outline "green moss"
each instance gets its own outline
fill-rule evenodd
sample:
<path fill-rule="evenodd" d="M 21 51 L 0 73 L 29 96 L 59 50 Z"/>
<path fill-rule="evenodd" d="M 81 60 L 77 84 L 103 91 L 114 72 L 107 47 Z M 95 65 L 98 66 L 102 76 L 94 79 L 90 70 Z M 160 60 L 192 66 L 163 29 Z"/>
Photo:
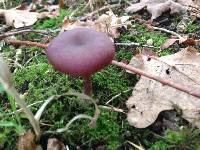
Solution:
<path fill-rule="evenodd" d="M 101 109 L 101 114 L 97 122 L 96 126 L 92 128 L 88 126 L 88 123 L 90 122 L 86 121 L 76 122 L 71 129 L 72 133 L 71 131 L 70 141 L 75 142 L 73 143 L 79 142 L 83 144 L 82 146 L 89 145 L 86 147 L 92 147 L 98 143 L 99 142 L 104 143 L 106 146 L 108 150 L 113 150 L 117 149 L 117 147 L 121 145 L 121 141 L 122 139 L 120 137 L 121 132 L 121 128 L 119 124 L 116 122 L 118 115 L 118 113 L 105 110 Z M 90 111 L 87 113 L 91 113 Z"/>
<path fill-rule="evenodd" d="M 60 12 L 59 16 L 51 19 L 47 18 L 49 19 L 45 19 L 36 23 L 34 26 L 35 29 L 47 29 L 51 28 L 52 29 L 56 29 L 61 26 L 65 16 L 67 16 L 71 13 L 67 10 L 60 10 Z"/>
<path fill-rule="evenodd" d="M 161 43 L 162 45 L 163 43 L 167 38 L 166 34 L 158 32 L 148 31 L 146 27 L 143 26 L 138 24 L 134 24 L 131 28 L 132 31 L 129 33 L 127 33 L 120 38 L 121 41 L 124 42 L 133 42 L 140 43 L 142 45 L 146 44 L 146 43 L 148 39 L 152 39 L 153 41 L 153 46 L 158 47 L 160 47 Z"/>
<path fill-rule="evenodd" d="M 45 63 L 40 63 L 34 65 L 28 66 L 22 69 L 17 71 L 14 75 L 14 82 L 15 80 L 16 88 L 22 93 L 28 92 L 26 93 L 28 94 L 26 97 L 27 101 L 33 102 L 37 99 L 38 100 L 44 100 L 48 97 L 55 94 L 60 94 L 64 92 L 68 91 L 70 83 L 69 84 L 68 77 L 55 71 L 51 66 Z"/>
<path fill-rule="evenodd" d="M 186 31 L 189 33 L 191 33 L 195 31 L 199 28 L 198 25 L 192 22 L 189 22 L 187 25 Z"/>
<path fill-rule="evenodd" d="M 151 150 L 186 150 L 195 150 L 200 148 L 200 140 L 199 142 L 200 135 L 200 131 L 199 129 L 189 128 L 184 128 L 179 131 L 180 132 L 173 131 L 169 131 L 171 130 L 166 131 L 166 135 L 161 139 L 160 139 L 153 144 L 150 149 Z"/>

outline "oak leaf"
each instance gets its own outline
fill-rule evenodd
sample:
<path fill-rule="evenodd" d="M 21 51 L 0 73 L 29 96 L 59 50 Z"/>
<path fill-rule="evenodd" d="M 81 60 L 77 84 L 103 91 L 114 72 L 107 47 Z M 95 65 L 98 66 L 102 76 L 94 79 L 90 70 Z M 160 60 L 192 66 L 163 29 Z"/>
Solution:
<path fill-rule="evenodd" d="M 169 10 L 171 14 L 176 13 L 182 13 L 186 12 L 187 8 L 187 6 L 192 5 L 195 3 L 191 0 L 177 0 L 176 2 L 173 0 L 141 0 L 139 3 L 133 4 L 127 8 L 126 7 L 126 12 L 130 12 L 133 13 L 139 11 L 144 8 L 146 7 L 147 11 L 152 15 L 151 18 L 151 20 L 153 20 L 162 15 L 162 13 L 163 13 Z"/>
<path fill-rule="evenodd" d="M 200 99 L 189 94 L 183 92 L 171 87 L 162 84 L 156 81 L 143 77 L 142 76 L 134 88 L 132 95 L 126 103 L 129 110 L 127 117 L 130 124 L 138 128 L 144 128 L 152 124 L 157 118 L 160 112 L 167 110 L 172 110 L 178 107 L 182 112 L 182 117 L 191 123 L 200 128 Z M 134 64 L 135 60 L 137 65 L 133 66 L 144 70 L 149 73 L 163 78 L 182 85 L 188 85 L 193 88 L 190 90 L 196 90 L 200 89 L 200 54 L 193 47 L 189 47 L 177 53 L 172 55 L 160 57 L 161 58 L 140 54 L 139 53 L 140 57 L 133 57 L 133 58 L 130 64 Z M 136 61 L 140 61 L 142 63 L 139 63 Z"/>
<path fill-rule="evenodd" d="M 10 9 L 8 10 L 0 9 L 0 16 L 4 17 L 5 19 L 6 25 L 10 26 L 14 26 L 16 28 L 24 27 L 26 26 L 30 26 L 37 22 L 39 18 L 40 19 L 47 17 L 51 18 L 55 17 L 59 15 L 59 11 L 57 6 L 57 9 L 54 9 L 54 11 L 38 12 L 32 12 L 30 8 L 31 7 L 26 7 L 22 10 L 19 10 L 18 7 L 16 8 Z"/>

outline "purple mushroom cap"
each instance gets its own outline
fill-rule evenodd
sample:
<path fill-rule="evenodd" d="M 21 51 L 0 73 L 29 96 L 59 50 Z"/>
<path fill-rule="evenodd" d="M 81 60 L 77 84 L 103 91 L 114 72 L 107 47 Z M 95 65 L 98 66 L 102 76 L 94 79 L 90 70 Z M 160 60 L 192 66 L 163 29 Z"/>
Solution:
<path fill-rule="evenodd" d="M 110 63 L 114 57 L 115 49 L 114 43 L 111 40 L 105 33 L 96 31 L 92 29 L 86 28 L 78 28 L 76 29 L 70 30 L 59 34 L 58 36 L 51 41 L 46 50 L 47 55 L 49 62 L 53 65 L 55 69 L 66 74 L 68 74 L 74 76 L 81 76 L 85 77 L 90 75 L 102 69 Z"/>

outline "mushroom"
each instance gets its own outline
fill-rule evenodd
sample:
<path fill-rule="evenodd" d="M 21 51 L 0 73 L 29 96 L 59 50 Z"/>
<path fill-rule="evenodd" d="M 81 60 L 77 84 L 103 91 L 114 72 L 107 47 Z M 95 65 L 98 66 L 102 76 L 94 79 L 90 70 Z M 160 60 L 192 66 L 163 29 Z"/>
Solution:
<path fill-rule="evenodd" d="M 91 77 L 94 73 L 102 69 L 112 62 L 115 52 L 115 48 L 114 44 L 111 40 L 105 33 L 96 31 L 92 29 L 86 28 L 76 28 L 59 34 L 58 36 L 51 41 L 46 50 L 47 55 L 49 62 L 53 65 L 55 69 L 63 73 L 73 76 L 79 76 L 83 77 L 84 81 L 84 94 L 90 95 L 92 90 Z"/>

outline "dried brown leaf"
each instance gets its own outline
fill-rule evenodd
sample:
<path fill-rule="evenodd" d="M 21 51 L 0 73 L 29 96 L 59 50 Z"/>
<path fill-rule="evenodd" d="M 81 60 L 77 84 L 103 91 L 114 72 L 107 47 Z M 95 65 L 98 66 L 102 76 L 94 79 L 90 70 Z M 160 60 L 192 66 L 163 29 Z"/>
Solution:
<path fill-rule="evenodd" d="M 118 28 L 122 27 L 123 26 L 129 25 L 130 23 L 126 21 L 129 19 L 129 16 L 127 16 L 117 17 L 114 13 L 110 11 L 109 14 L 105 14 L 101 15 L 98 19 L 94 21 L 90 20 L 84 21 L 74 20 L 69 18 L 65 18 L 64 21 L 62 28 L 62 31 L 70 30 L 76 28 L 84 27 L 88 28 L 92 28 L 98 31 L 103 32 L 109 35 L 110 37 L 115 38 L 119 37 L 120 33 L 119 34 Z"/>
<path fill-rule="evenodd" d="M 53 7 L 54 7 L 53 11 L 48 11 L 39 13 L 37 12 L 33 12 L 32 10 L 32 6 L 28 5 L 30 6 L 25 5 L 27 6 L 23 6 L 23 9 L 21 6 L 13 9 L 6 10 L 0 9 L 0 16 L 3 16 L 5 18 L 6 24 L 6 25 L 10 26 L 14 26 L 16 28 L 24 27 L 26 26 L 30 26 L 32 25 L 40 19 L 46 17 L 52 18 L 58 16 L 59 14 L 59 7 L 52 6 Z M 46 9 L 52 10 L 51 7 L 51 6 L 45 6 Z"/>
<path fill-rule="evenodd" d="M 175 38 L 169 39 L 168 38 L 165 42 L 165 43 L 162 44 L 160 48 L 161 48 L 161 50 L 168 48 L 171 46 L 176 42 L 179 44 L 181 44 L 187 46 L 192 46 L 196 45 L 196 41 L 194 39 L 186 37 L 183 37 L 179 39 L 173 39 Z"/>
<path fill-rule="evenodd" d="M 15 28 L 19 28 L 21 27 L 33 25 L 38 19 L 37 20 L 38 13 L 36 12 L 30 12 L 25 10 L 21 10 L 12 9 L 8 10 L 3 10 L 2 14 L 4 17 L 7 25 L 10 26 L 14 26 Z"/>
<path fill-rule="evenodd" d="M 161 50 L 167 49 L 168 48 L 172 45 L 177 41 L 179 40 L 177 39 L 168 39 L 164 42 L 166 43 L 164 43 L 160 46 Z"/>
<path fill-rule="evenodd" d="M 48 138 L 47 150 L 66 150 L 65 146 L 62 142 L 55 138 L 50 138 L 49 140 Z"/>
<path fill-rule="evenodd" d="M 200 128 L 200 99 L 198 98 L 168 86 L 166 86 L 156 81 L 149 79 L 145 77 L 141 77 L 141 78 L 134 88 L 132 95 L 128 100 L 126 104 L 129 109 L 129 112 L 127 117 L 130 124 L 138 128 L 144 128 L 152 124 L 157 118 L 160 112 L 166 110 L 172 110 L 177 107 L 182 110 L 182 117 L 193 124 Z M 193 47 L 189 47 L 175 54 L 154 59 L 148 59 L 148 57 L 144 55 L 140 55 L 143 59 L 144 66 L 144 70 L 149 73 L 158 76 L 176 83 L 192 86 L 191 90 L 195 90 L 200 88 L 200 55 Z"/>
<path fill-rule="evenodd" d="M 192 46 L 196 45 L 196 43 L 194 39 L 192 38 L 188 38 L 185 40 L 180 42 L 180 41 L 179 39 L 179 43 L 183 44 L 187 46 Z"/>
<path fill-rule="evenodd" d="M 28 131 L 23 135 L 19 138 L 18 146 L 18 150 L 42 150 L 42 148 L 38 145 L 36 145 L 35 140 L 35 136 L 30 129 L 29 131 Z"/>
<path fill-rule="evenodd" d="M 183 0 L 179 1 L 179 0 L 175 2 L 172 0 L 141 0 L 140 3 L 137 3 L 132 5 L 127 8 L 126 7 L 126 12 L 130 12 L 131 13 L 139 11 L 144 8 L 146 7 L 148 12 L 152 15 L 151 18 L 151 20 L 153 20 L 160 16 L 163 13 L 169 10 L 171 14 L 176 13 L 183 12 L 187 10 L 187 6 L 192 3 L 192 0 L 186 1 Z"/>

